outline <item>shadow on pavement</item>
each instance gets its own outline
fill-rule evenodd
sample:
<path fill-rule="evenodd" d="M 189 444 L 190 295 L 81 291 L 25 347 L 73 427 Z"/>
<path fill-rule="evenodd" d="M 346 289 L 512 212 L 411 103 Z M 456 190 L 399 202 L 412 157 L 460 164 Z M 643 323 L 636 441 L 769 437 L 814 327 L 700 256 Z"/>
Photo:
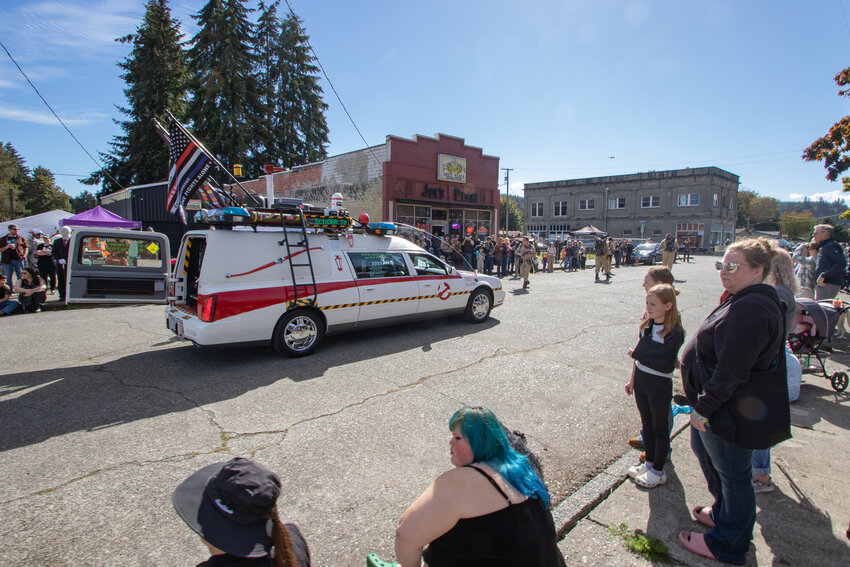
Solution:
<path fill-rule="evenodd" d="M 356 362 L 416 349 L 428 352 L 434 343 L 471 335 L 499 324 L 498 320 L 492 318 L 482 324 L 468 324 L 458 317 L 447 317 L 417 322 L 414 329 L 410 324 L 329 336 L 314 355 L 301 358 L 287 358 L 277 355 L 271 347 L 202 348 L 191 345 L 126 356 L 107 363 L 0 375 L 0 414 L 4 425 L 0 429 L 0 452 L 37 443 L 75 431 L 89 431 L 190 409 L 233 398 L 284 379 L 297 382 L 321 377 L 342 363 Z"/>

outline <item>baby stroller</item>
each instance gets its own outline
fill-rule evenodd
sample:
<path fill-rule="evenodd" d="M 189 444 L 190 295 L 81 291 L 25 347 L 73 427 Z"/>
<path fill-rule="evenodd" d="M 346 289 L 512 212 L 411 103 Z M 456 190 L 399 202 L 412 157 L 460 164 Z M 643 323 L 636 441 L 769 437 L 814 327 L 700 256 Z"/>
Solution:
<path fill-rule="evenodd" d="M 835 391 L 844 391 L 848 385 L 848 374 L 844 372 L 836 372 L 830 375 L 826 371 L 825 362 L 828 358 L 828 354 L 832 349 L 822 343 L 831 339 L 834 334 L 838 320 L 842 313 L 850 309 L 850 305 L 834 305 L 832 300 L 825 300 L 817 301 L 806 298 L 796 298 L 798 310 L 793 329 L 789 336 L 789 346 L 801 363 L 803 374 L 822 374 L 824 378 L 830 380 Z M 819 366 L 810 364 L 812 356 L 817 360 Z"/>

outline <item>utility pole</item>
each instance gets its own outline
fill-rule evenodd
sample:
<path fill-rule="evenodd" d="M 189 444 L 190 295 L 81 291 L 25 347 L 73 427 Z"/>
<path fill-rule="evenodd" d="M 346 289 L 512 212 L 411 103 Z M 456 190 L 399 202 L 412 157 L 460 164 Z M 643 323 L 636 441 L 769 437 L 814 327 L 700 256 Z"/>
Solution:
<path fill-rule="evenodd" d="M 509 182 L 509 175 L 513 168 L 500 168 L 505 171 L 506 194 L 505 213 L 505 237 L 508 238 L 509 222 L 509 191 L 510 187 Z"/>

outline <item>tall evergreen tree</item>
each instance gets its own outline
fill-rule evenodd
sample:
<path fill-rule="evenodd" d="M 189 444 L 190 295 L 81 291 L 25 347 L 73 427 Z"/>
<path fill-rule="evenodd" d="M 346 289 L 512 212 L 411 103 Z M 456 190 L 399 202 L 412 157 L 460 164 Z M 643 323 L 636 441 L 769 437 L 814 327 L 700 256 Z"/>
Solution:
<path fill-rule="evenodd" d="M 167 178 L 169 161 L 167 147 L 153 125 L 152 118 L 160 117 L 166 108 L 179 117 L 183 114 L 186 98 L 187 78 L 179 22 L 172 18 L 168 0 L 148 0 L 143 21 L 135 33 L 118 39 L 122 43 L 132 43 L 132 53 L 118 65 L 123 71 L 122 77 L 128 85 L 124 91 L 128 105 L 117 108 L 129 119 L 119 122 L 123 133 L 113 138 L 110 152 L 100 154 L 106 165 L 81 182 L 94 185 L 103 181 L 102 194 L 108 194 L 130 185 L 156 182 Z"/>
<path fill-rule="evenodd" d="M 38 214 L 57 209 L 70 212 L 71 208 L 69 197 L 61 188 L 56 185 L 55 177 L 51 171 L 40 166 L 35 168 L 31 176 L 21 188 L 20 196 L 30 214 Z"/>
<path fill-rule="evenodd" d="M 321 160 L 327 156 L 326 149 L 328 142 L 328 128 L 324 113 L 328 107 L 322 98 L 323 91 L 319 84 L 318 67 L 314 64 L 315 60 L 310 51 L 308 43 L 309 38 L 304 32 L 299 18 L 290 12 L 282 23 L 279 62 L 280 67 L 279 106 L 275 110 L 275 133 L 274 138 L 280 145 L 276 148 L 285 168 Z"/>
<path fill-rule="evenodd" d="M 71 203 L 72 213 L 77 214 L 87 211 L 98 205 L 97 199 L 90 191 L 83 191 L 76 197 L 71 197 L 70 201 Z"/>
<path fill-rule="evenodd" d="M 23 159 L 11 143 L 0 145 L 0 220 L 4 221 L 28 215 L 29 210 L 21 196 L 21 187 L 27 183 L 30 173 Z M 14 205 L 14 210 L 10 210 L 10 192 Z"/>
<path fill-rule="evenodd" d="M 279 58 L 280 52 L 281 22 L 277 15 L 279 0 L 275 0 L 268 6 L 261 0 L 258 7 L 259 15 L 254 46 L 256 58 L 256 74 L 258 86 L 258 112 L 252 128 L 254 134 L 251 164 L 252 169 L 267 164 L 276 164 L 280 161 L 274 150 L 278 149 L 273 137 L 278 119 L 275 112 L 279 99 L 280 77 Z"/>
<path fill-rule="evenodd" d="M 187 113 L 192 123 L 196 137 L 228 168 L 234 163 L 250 163 L 251 151 L 254 145 L 252 126 L 257 115 L 259 89 L 255 73 L 255 58 L 253 50 L 254 27 L 248 19 L 249 11 L 240 0 L 211 0 L 194 16 L 200 30 L 192 40 L 188 55 L 188 65 L 191 75 L 190 85 L 191 99 L 188 104 Z M 256 169 L 249 167 L 244 174 L 251 176 L 259 174 Z"/>

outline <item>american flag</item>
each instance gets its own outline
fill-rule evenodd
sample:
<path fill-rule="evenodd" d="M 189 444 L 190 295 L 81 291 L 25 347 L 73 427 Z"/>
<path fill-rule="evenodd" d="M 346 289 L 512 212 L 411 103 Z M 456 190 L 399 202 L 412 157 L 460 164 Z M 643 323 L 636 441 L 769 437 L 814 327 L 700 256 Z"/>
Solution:
<path fill-rule="evenodd" d="M 203 148 L 191 138 L 179 123 L 172 119 L 170 125 L 170 157 L 171 165 L 169 175 L 169 187 L 166 205 L 169 212 L 176 214 L 197 189 L 202 186 L 205 180 L 211 172 L 212 160 Z"/>

